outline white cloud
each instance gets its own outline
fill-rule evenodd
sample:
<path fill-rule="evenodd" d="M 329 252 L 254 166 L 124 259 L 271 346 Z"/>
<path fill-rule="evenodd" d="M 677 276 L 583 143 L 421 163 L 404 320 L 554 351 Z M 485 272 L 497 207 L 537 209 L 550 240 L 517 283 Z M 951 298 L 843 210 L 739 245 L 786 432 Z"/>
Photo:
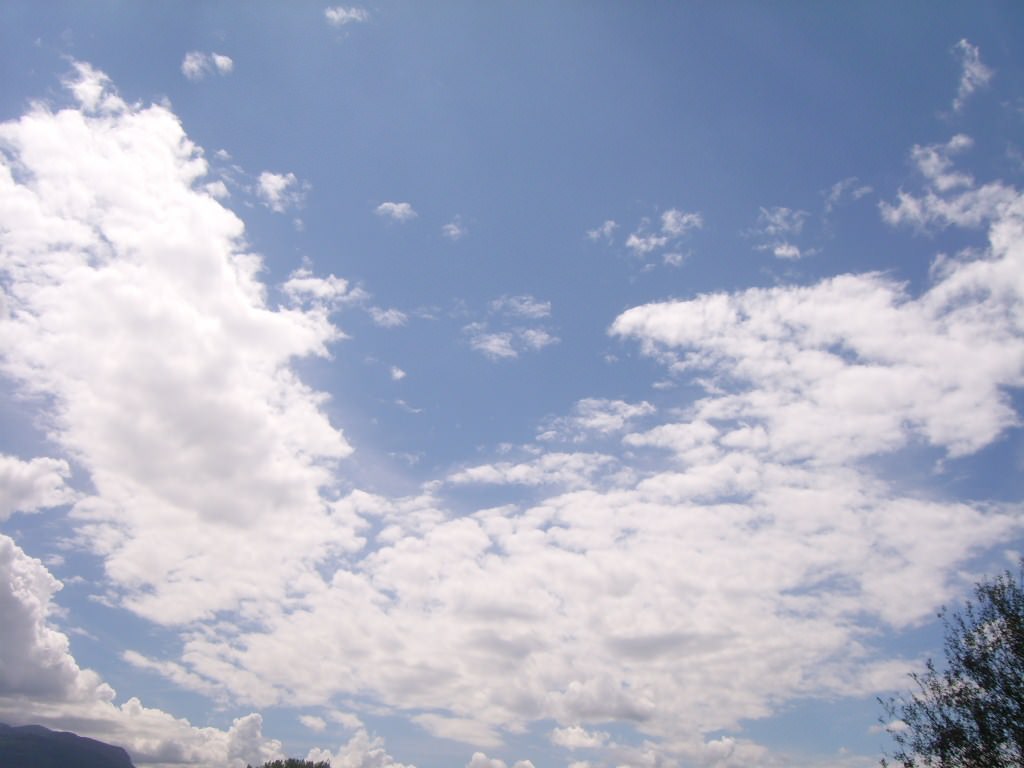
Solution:
<path fill-rule="evenodd" d="M 207 696 L 321 712 L 332 701 L 372 700 L 410 717 L 430 733 L 488 748 L 538 722 L 567 744 L 605 741 L 580 724 L 626 721 L 641 745 L 604 744 L 601 763 L 624 765 L 770 765 L 763 747 L 716 733 L 768 715 L 791 699 L 864 695 L 903 684 L 910 661 L 893 657 L 875 637 L 929 619 L 935 606 L 957 594 L 968 558 L 1021 532 L 1021 511 L 1009 505 L 956 503 L 892 486 L 871 471 L 878 460 L 908 448 L 934 448 L 954 458 L 988 446 L 1019 420 L 1006 391 L 1023 383 L 1024 206 L 1015 190 L 1000 185 L 997 204 L 978 200 L 984 187 L 960 185 L 918 200 L 919 211 L 953 224 L 968 205 L 989 228 L 989 249 L 938 264 L 931 286 L 918 297 L 884 274 L 845 275 L 804 286 L 781 286 L 637 306 L 616 318 L 612 335 L 637 344 L 680 382 L 705 387 L 704 395 L 681 409 L 591 397 L 549 422 L 552 432 L 623 440 L 617 455 L 527 448 L 521 460 L 481 461 L 406 499 L 339 490 L 337 463 L 352 449 L 322 411 L 325 396 L 300 382 L 293 361 L 326 353 L 339 335 L 323 304 L 353 293 L 343 279 L 296 272 L 284 290 L 298 305 L 270 310 L 257 258 L 245 252 L 242 223 L 200 188 L 206 163 L 165 107 L 127 107 L 98 72 L 81 67 L 73 87 L 81 106 L 54 114 L 40 107 L 0 128 L 0 250 L 5 304 L 16 309 L 0 323 L 0 366 L 21 390 L 50 398 L 51 442 L 76 460 L 96 492 L 73 506 L 78 539 L 104 561 L 112 601 L 180 633 L 162 660 L 128 652 L 129 662 Z M 51 626 L 55 581 L 38 561 L 0 543 L 1 646 L 26 672 L 1 665 L 0 713 L 52 724 L 88 718 L 94 735 L 129 734 L 134 757 L 223 766 L 280 754 L 256 713 L 237 718 L 229 730 L 199 729 L 132 699 L 115 706 L 113 691 L 69 656 L 67 638 Z M 515 356 L 551 336 L 502 304 L 464 333 Z M 352 768 L 399 765 L 353 714 L 323 713 L 355 731 L 337 753 L 314 749 L 309 756 Z M 521 487 L 519 503 L 467 512 L 443 495 L 475 494 L 482 483 Z M 503 768 L 481 751 L 475 768 Z"/>
<path fill-rule="evenodd" d="M 328 713 L 329 718 L 333 721 L 350 730 L 364 729 L 364 725 L 359 717 L 351 713 L 344 712 L 337 710 L 333 710 Z"/>
<path fill-rule="evenodd" d="M 216 180 L 207 184 L 203 187 L 211 196 L 219 200 L 230 197 L 230 193 L 225 183 L 220 180 Z"/>
<path fill-rule="evenodd" d="M 321 749 L 312 749 L 305 758 L 314 762 L 327 761 L 334 768 L 416 768 L 411 764 L 407 765 L 397 762 L 387 751 L 383 739 L 379 737 L 371 737 L 365 728 L 360 727 L 347 743 L 341 746 L 336 753 Z"/>
<path fill-rule="evenodd" d="M 519 336 L 523 344 L 528 348 L 534 350 L 539 350 L 551 345 L 558 343 L 560 340 L 544 329 L 538 328 L 527 328 L 520 331 Z"/>
<path fill-rule="evenodd" d="M 614 232 L 618 225 L 615 221 L 610 219 L 604 221 L 600 226 L 587 231 L 587 238 L 593 241 L 604 240 L 611 242 Z"/>
<path fill-rule="evenodd" d="M 825 194 L 825 214 L 830 213 L 843 202 L 847 199 L 858 200 L 873 192 L 871 185 L 861 184 L 857 177 L 848 177 L 832 185 Z"/>
<path fill-rule="evenodd" d="M 388 218 L 392 220 L 404 223 L 417 217 L 417 213 L 408 202 L 384 202 L 377 206 L 375 213 L 380 216 Z"/>
<path fill-rule="evenodd" d="M 609 733 L 598 731 L 589 731 L 577 725 L 564 728 L 555 728 L 551 733 L 550 737 L 553 744 L 572 750 L 579 749 L 597 748 L 603 746 L 609 739 Z"/>
<path fill-rule="evenodd" d="M 594 435 L 605 436 L 621 431 L 634 419 L 653 414 L 656 409 L 651 404 L 644 401 L 637 403 L 629 403 L 625 401 L 594 398 L 584 398 L 574 405 L 570 416 L 551 419 L 542 425 L 542 431 L 537 438 L 545 441 L 556 440 L 581 442 Z"/>
<path fill-rule="evenodd" d="M 504 296 L 491 302 L 490 311 L 530 319 L 538 319 L 550 316 L 551 312 L 551 302 L 542 302 L 529 295 L 520 295 L 518 296 Z"/>
<path fill-rule="evenodd" d="M 49 621 L 55 610 L 52 598 L 62 585 L 54 579 L 40 561 L 29 557 L 7 536 L 0 534 L 0 613 L 4 618 L 0 633 L 0 707 L 6 708 L 20 697 L 50 701 L 99 699 L 110 700 L 114 692 L 103 684 L 94 672 L 80 669 L 70 653 L 67 636 L 53 628 Z"/>
<path fill-rule="evenodd" d="M 208 53 L 197 51 L 191 51 L 186 54 L 181 65 L 181 72 L 190 80 L 197 81 L 203 79 L 208 74 L 215 72 L 222 75 L 229 74 L 233 69 L 233 60 L 228 56 L 216 53 Z"/>
<path fill-rule="evenodd" d="M 1017 420 L 1002 388 L 1016 385 L 1022 372 L 1006 353 L 1020 345 L 1009 326 L 993 325 L 993 320 L 1019 300 L 1002 289 L 999 296 L 978 304 L 958 282 L 974 272 L 981 281 L 1000 271 L 990 262 L 973 262 L 917 300 L 905 297 L 902 287 L 879 275 L 846 275 L 804 288 L 757 289 L 733 295 L 709 295 L 693 301 L 646 305 L 623 313 L 613 325 L 613 333 L 639 339 L 647 350 L 679 350 L 676 370 L 713 369 L 756 385 L 751 395 L 716 398 L 705 402 L 703 410 L 723 417 L 769 419 L 774 449 L 792 457 L 848 459 L 900 447 L 915 434 L 958 455 L 975 451 Z M 974 415 L 968 421 L 960 417 L 968 407 Z M 1004 270 L 1015 269 L 1003 259 Z"/>
<path fill-rule="evenodd" d="M 638 232 L 634 232 L 629 235 L 626 241 L 626 247 L 633 251 L 634 255 L 642 256 L 667 245 L 670 237 L 654 233 L 642 234 Z"/>
<path fill-rule="evenodd" d="M 791 209 L 786 207 L 779 206 L 770 208 L 761 207 L 758 217 L 758 232 L 769 237 L 793 235 L 800 234 L 804 223 L 809 214 L 805 211 Z"/>
<path fill-rule="evenodd" d="M 914 145 L 911 156 L 925 180 L 926 186 L 924 194 L 917 196 L 900 189 L 896 204 L 880 202 L 879 207 L 884 220 L 891 225 L 907 224 L 923 230 L 933 226 L 943 227 L 952 226 L 974 228 L 1006 216 L 1008 211 L 1018 202 L 1019 195 L 1016 190 L 1000 182 L 990 182 L 978 187 L 970 174 L 954 170 L 952 156 L 968 149 L 974 144 L 971 138 L 958 133 L 948 143 L 923 146 Z"/>
<path fill-rule="evenodd" d="M 952 171 L 952 156 L 969 149 L 973 146 L 973 141 L 968 135 L 956 134 L 944 145 L 936 144 L 923 146 L 915 145 L 911 152 L 911 157 L 926 180 L 939 192 L 947 192 L 956 188 L 973 186 L 974 180 L 969 174 Z"/>
<path fill-rule="evenodd" d="M 779 206 L 770 208 L 760 208 L 757 224 L 752 233 L 762 242 L 755 247 L 759 250 L 770 251 L 778 258 L 793 260 L 807 254 L 791 241 L 800 235 L 809 212 Z"/>
<path fill-rule="evenodd" d="M 660 226 L 653 228 L 650 220 L 646 218 L 642 219 L 637 229 L 627 237 L 625 244 L 637 257 L 643 257 L 655 251 L 668 248 L 677 248 L 679 240 L 693 230 L 703 227 L 703 215 L 697 212 L 687 212 L 676 209 L 668 209 L 660 215 Z M 587 233 L 593 239 L 599 239 L 594 234 L 600 235 L 604 234 L 600 228 Z M 611 229 L 608 229 L 606 238 L 610 239 Z M 673 263 L 670 258 L 666 263 Z"/>
<path fill-rule="evenodd" d="M 264 171 L 259 175 L 257 192 L 260 197 L 271 210 L 278 213 L 283 213 L 289 209 L 301 206 L 304 194 L 303 187 L 293 173 L 280 174 Z"/>
<path fill-rule="evenodd" d="M 685 234 L 691 230 L 703 227 L 703 218 L 701 214 L 696 212 L 686 212 L 675 209 L 670 209 L 662 213 L 661 218 L 661 231 L 670 236 L 677 237 Z"/>
<path fill-rule="evenodd" d="M 961 61 L 961 75 L 957 95 L 953 103 L 954 110 L 959 111 L 963 109 L 967 100 L 976 90 L 986 87 L 995 73 L 981 61 L 979 49 L 965 39 L 961 39 L 953 48 L 954 55 Z"/>
<path fill-rule="evenodd" d="M 318 716 L 310 715 L 301 715 L 299 718 L 300 723 L 307 728 L 315 732 L 323 732 L 326 728 L 327 723 L 324 719 Z"/>
<path fill-rule="evenodd" d="M 215 53 L 211 53 L 211 57 L 214 67 L 222 74 L 230 73 L 233 69 L 233 60 L 229 57 L 225 55 Z"/>
<path fill-rule="evenodd" d="M 488 332 L 483 324 L 475 323 L 465 327 L 464 331 L 469 335 L 471 348 L 480 352 L 492 360 L 517 358 L 519 353 L 513 344 L 514 336 L 511 332 Z"/>
<path fill-rule="evenodd" d="M 456 219 L 442 226 L 442 234 L 447 238 L 453 241 L 460 240 L 469 233 L 457 216 Z"/>
<path fill-rule="evenodd" d="M 508 768 L 507 764 L 502 760 L 495 758 L 488 758 L 485 753 L 479 752 L 475 752 L 468 763 L 466 764 L 466 768 Z M 528 760 L 522 760 L 515 763 L 511 768 L 534 768 L 533 763 Z"/>
<path fill-rule="evenodd" d="M 785 242 L 775 244 L 772 248 L 773 255 L 779 258 L 793 260 L 801 258 L 802 253 L 799 247 L 791 243 Z"/>
<path fill-rule="evenodd" d="M 469 338 L 470 347 L 492 360 L 509 359 L 517 358 L 523 351 L 536 351 L 559 342 L 558 338 L 542 328 L 528 328 L 516 327 L 508 330 L 491 331 L 486 323 L 476 322 L 463 327 L 463 331 Z"/>
<path fill-rule="evenodd" d="M 393 381 L 398 381 L 404 379 L 407 375 L 405 371 L 395 365 L 390 368 L 390 376 Z"/>
<path fill-rule="evenodd" d="M 351 6 L 353 7 L 336 6 L 326 8 L 324 12 L 325 17 L 328 23 L 333 26 L 339 27 L 354 23 L 360 23 L 368 21 L 370 17 L 369 12 L 360 7 Z"/>
<path fill-rule="evenodd" d="M 80 667 L 70 653 L 68 637 L 53 627 L 52 619 L 57 612 L 52 596 L 62 587 L 38 560 L 28 557 L 9 537 L 0 534 L 0 614 L 5 618 L 0 624 L 0 719 L 13 724 L 36 723 L 59 729 L 68 729 L 126 747 L 135 763 L 189 763 L 206 768 L 243 768 L 248 763 L 260 764 L 266 760 L 281 757 L 280 742 L 263 738 L 260 715 L 252 714 L 236 719 L 228 732 L 212 728 L 198 728 L 157 709 L 146 708 L 134 697 L 117 706 L 115 691 L 94 672 Z"/>
<path fill-rule="evenodd" d="M 449 476 L 448 481 L 457 485 L 472 484 L 521 485 L 527 486 L 552 485 L 580 488 L 589 486 L 595 475 L 607 472 L 615 462 L 612 457 L 594 453 L 548 453 L 536 459 L 522 463 L 501 462 L 476 466 L 461 470 Z"/>
<path fill-rule="evenodd" d="M 331 274 L 324 278 L 318 277 L 307 268 L 299 268 L 291 273 L 287 281 L 281 285 L 282 290 L 292 303 L 312 307 L 331 308 L 342 304 L 360 302 L 366 298 L 365 292 L 358 288 L 350 288 L 348 281 Z"/>
<path fill-rule="evenodd" d="M 411 720 L 434 736 L 470 744 L 489 747 L 500 746 L 503 742 L 501 738 L 494 730 L 475 718 L 467 718 L 449 717 L 433 714 L 414 715 Z"/>
<path fill-rule="evenodd" d="M 371 318 L 375 324 L 381 327 L 388 328 L 400 327 L 406 324 L 408 317 L 404 312 L 394 308 L 383 308 L 375 306 L 368 307 Z"/>
<path fill-rule="evenodd" d="M 464 326 L 463 331 L 469 338 L 470 347 L 492 360 L 517 358 L 523 352 L 539 350 L 559 342 L 559 338 L 540 325 L 526 326 L 519 323 L 539 321 L 551 315 L 551 303 L 539 301 L 530 295 L 503 296 L 490 302 L 489 311 L 491 318 L 487 321 L 477 321 Z M 498 329 L 491 328 L 493 324 L 500 325 Z"/>
<path fill-rule="evenodd" d="M 65 485 L 70 473 L 70 467 L 65 460 L 49 458 L 36 458 L 29 461 L 24 461 L 12 456 L 0 454 L 0 523 L 13 513 L 20 512 L 26 513 L 71 503 L 77 498 L 77 494 Z"/>
<path fill-rule="evenodd" d="M 0 245 L 6 305 L 12 310 L 0 325 L 0 367 L 21 391 L 58 402 L 49 431 L 51 441 L 75 457 L 96 493 L 77 502 L 72 512 L 80 542 L 103 557 L 113 593 L 136 612 L 160 623 L 183 621 L 233 607 L 246 596 L 283 596 L 301 564 L 358 543 L 358 536 L 330 511 L 320 491 L 333 485 L 332 463 L 351 453 L 351 447 L 320 409 L 325 396 L 303 385 L 290 365 L 299 357 L 327 354 L 329 344 L 340 336 L 321 307 L 273 311 L 266 306 L 258 259 L 242 250 L 242 224 L 235 215 L 193 185 L 202 180 L 207 164 L 165 106 L 127 106 L 95 70 L 79 65 L 80 80 L 68 84 L 82 104 L 55 114 L 38 105 L 19 120 L 0 124 L 0 138 L 7 150 L 0 168 Z M 294 563 L 283 573 L 261 567 L 269 557 Z"/>

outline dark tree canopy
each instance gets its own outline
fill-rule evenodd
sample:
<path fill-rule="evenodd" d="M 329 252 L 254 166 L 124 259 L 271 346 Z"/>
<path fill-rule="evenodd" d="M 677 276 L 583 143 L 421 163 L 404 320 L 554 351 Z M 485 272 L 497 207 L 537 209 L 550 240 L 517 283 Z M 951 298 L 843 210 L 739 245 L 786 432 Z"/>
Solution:
<path fill-rule="evenodd" d="M 266 762 L 259 768 L 330 768 L 330 761 L 320 761 L 316 762 L 294 758 L 288 758 L 283 760 L 280 759 Z M 247 768 L 253 768 L 250 764 Z"/>
<path fill-rule="evenodd" d="M 897 747 L 890 758 L 902 768 L 1024 768 L 1024 582 L 1008 573 L 975 585 L 974 601 L 967 601 L 961 611 L 949 612 L 944 608 L 940 614 L 944 624 L 946 665 L 941 670 L 929 659 L 924 673 L 911 675 L 917 691 L 881 702 L 886 714 L 883 720 Z"/>

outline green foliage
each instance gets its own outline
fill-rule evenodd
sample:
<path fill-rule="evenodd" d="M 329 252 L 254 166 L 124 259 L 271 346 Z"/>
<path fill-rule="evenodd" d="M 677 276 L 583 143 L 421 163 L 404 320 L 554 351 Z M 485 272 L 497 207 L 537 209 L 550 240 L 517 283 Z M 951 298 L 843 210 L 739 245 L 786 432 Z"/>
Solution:
<path fill-rule="evenodd" d="M 288 758 L 284 760 L 277 760 L 265 762 L 260 768 L 330 768 L 330 761 L 320 761 L 316 762 L 294 758 Z M 253 768 L 250 764 L 246 768 Z"/>
<path fill-rule="evenodd" d="M 968 601 L 962 610 L 951 615 L 944 607 L 940 615 L 945 626 L 946 667 L 941 670 L 929 659 L 924 673 L 911 675 L 918 691 L 880 702 L 887 713 L 882 719 L 897 747 L 891 756 L 896 765 L 909 768 L 1024 768 L 1024 583 L 1007 572 L 1000 576 L 977 584 L 974 602 Z"/>

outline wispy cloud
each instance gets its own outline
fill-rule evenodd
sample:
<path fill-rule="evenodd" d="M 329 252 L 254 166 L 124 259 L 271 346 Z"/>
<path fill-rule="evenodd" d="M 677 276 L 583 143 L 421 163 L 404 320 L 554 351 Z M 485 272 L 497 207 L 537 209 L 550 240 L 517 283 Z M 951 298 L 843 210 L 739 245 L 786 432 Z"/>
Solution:
<path fill-rule="evenodd" d="M 794 241 L 801 233 L 809 212 L 778 206 L 769 208 L 760 208 L 756 225 L 751 233 L 762 242 L 756 246 L 757 250 L 770 251 L 776 258 L 795 260 L 807 254 Z"/>
<path fill-rule="evenodd" d="M 549 316 L 551 312 L 551 302 L 542 302 L 529 295 L 518 295 L 516 296 L 504 296 L 492 301 L 490 307 L 492 312 L 501 313 L 526 318 L 537 319 Z"/>
<path fill-rule="evenodd" d="M 469 346 L 492 360 L 515 359 L 523 352 L 540 350 L 559 342 L 559 338 L 537 322 L 551 316 L 551 302 L 540 301 L 530 295 L 501 296 L 489 303 L 487 319 L 470 323 L 464 326 L 463 332 L 469 338 Z"/>
<path fill-rule="evenodd" d="M 404 325 L 408 320 L 407 314 L 395 308 L 383 308 L 376 306 L 370 306 L 368 311 L 375 325 L 386 328 L 392 328 Z"/>
<path fill-rule="evenodd" d="M 368 21 L 370 17 L 369 12 L 363 8 L 354 6 L 349 7 L 341 6 L 327 7 L 324 12 L 324 16 L 329 24 L 336 27 L 341 27 L 355 23 L 360 23 Z"/>
<path fill-rule="evenodd" d="M 832 212 L 846 200 L 858 200 L 874 192 L 871 186 L 860 182 L 856 176 L 846 178 L 832 185 L 827 191 L 823 192 L 825 213 L 828 214 Z"/>
<path fill-rule="evenodd" d="M 954 55 L 959 59 L 961 66 L 961 74 L 958 87 L 957 95 L 953 103 L 954 111 L 962 111 L 968 99 L 976 90 L 987 87 L 995 72 L 985 65 L 981 60 L 979 49 L 965 39 L 961 39 L 953 48 Z"/>
<path fill-rule="evenodd" d="M 452 241 L 458 241 L 465 237 L 468 233 L 467 229 L 462 223 L 458 216 L 454 220 L 442 226 L 442 232 L 443 236 Z"/>
<path fill-rule="evenodd" d="M 610 242 L 618 225 L 615 221 L 610 219 L 604 221 L 600 226 L 587 231 L 587 238 L 593 241 L 604 240 Z"/>
<path fill-rule="evenodd" d="M 197 51 L 191 51 L 186 54 L 181 65 L 181 72 L 190 80 L 196 81 L 201 80 L 211 73 L 224 75 L 228 74 L 233 70 L 234 62 L 229 56 L 217 53 L 208 53 Z"/>

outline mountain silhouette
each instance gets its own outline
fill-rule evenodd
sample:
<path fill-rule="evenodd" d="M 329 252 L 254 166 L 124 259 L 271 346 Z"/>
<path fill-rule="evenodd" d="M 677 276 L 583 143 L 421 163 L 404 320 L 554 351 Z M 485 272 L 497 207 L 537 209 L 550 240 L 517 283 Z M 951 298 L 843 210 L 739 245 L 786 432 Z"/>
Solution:
<path fill-rule="evenodd" d="M 122 748 L 67 732 L 58 732 L 36 725 L 14 727 L 0 723 L 0 768 L 134 768 L 127 752 Z"/>

